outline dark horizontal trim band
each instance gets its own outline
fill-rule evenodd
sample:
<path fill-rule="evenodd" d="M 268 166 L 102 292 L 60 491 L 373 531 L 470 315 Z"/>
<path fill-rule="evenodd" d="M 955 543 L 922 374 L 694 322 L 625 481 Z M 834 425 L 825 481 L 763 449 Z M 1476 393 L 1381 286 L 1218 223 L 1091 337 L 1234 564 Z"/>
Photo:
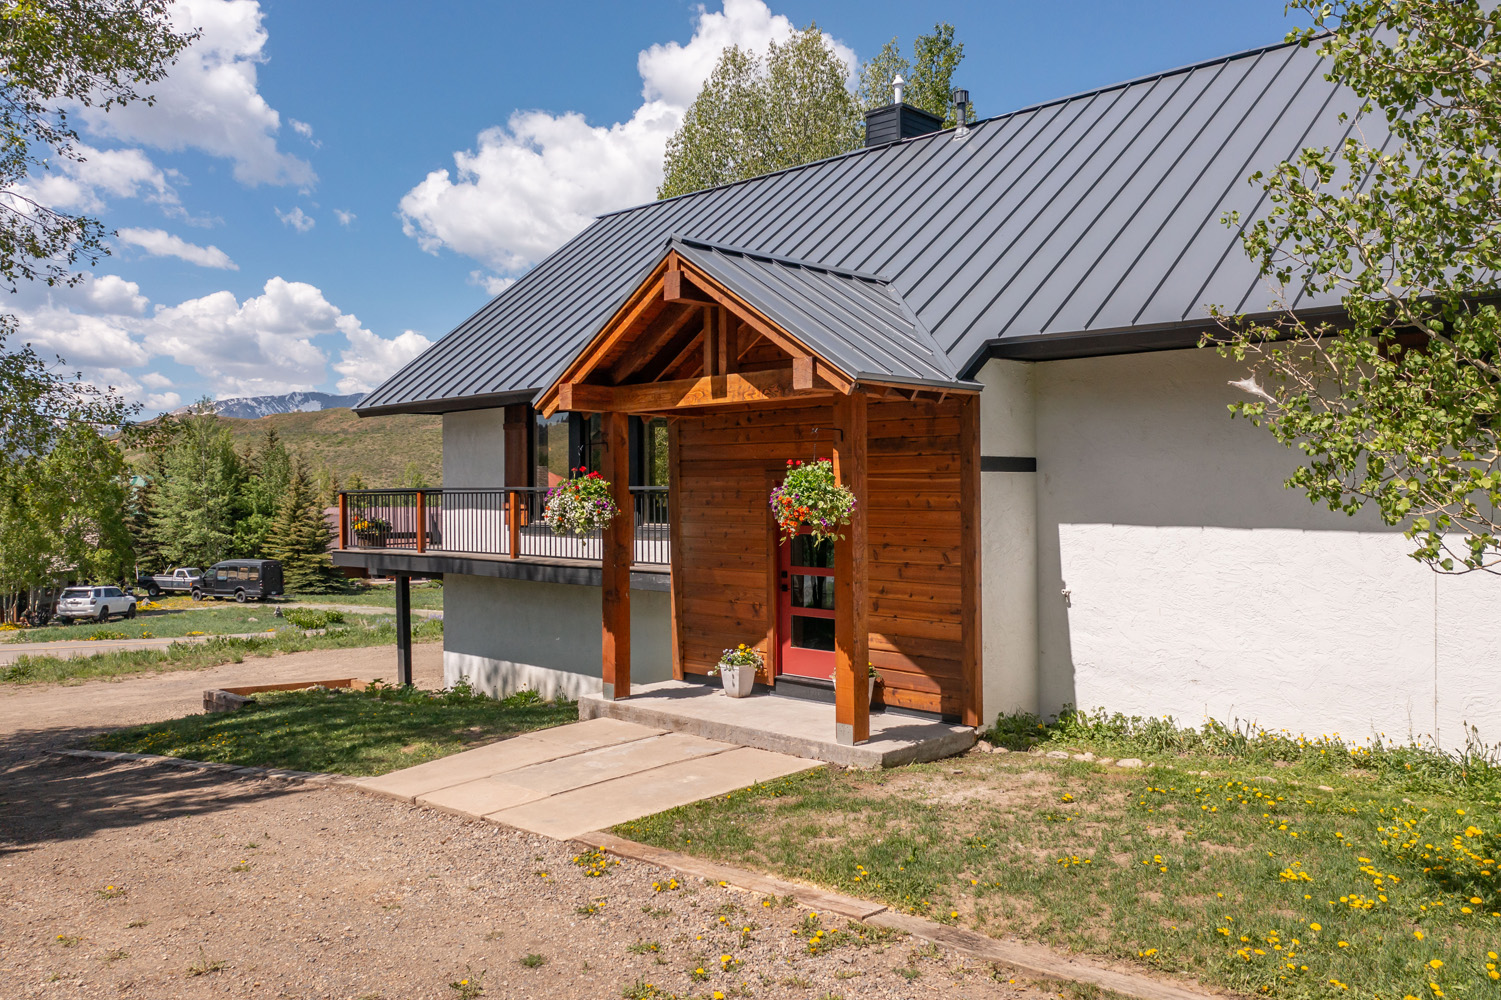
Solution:
<path fill-rule="evenodd" d="M 335 550 L 330 553 L 336 566 L 362 567 L 378 573 L 424 575 L 459 574 L 588 586 L 602 586 L 602 571 L 598 564 L 587 564 L 577 561 L 549 563 L 523 559 L 490 558 L 435 554 L 412 554 L 353 550 Z M 664 568 L 656 570 L 631 569 L 631 589 L 664 592 L 670 591 L 670 573 Z"/>
<path fill-rule="evenodd" d="M 1037 461 L 1035 457 L 1004 456 L 980 456 L 980 471 L 985 472 L 1035 472 L 1037 468 Z"/>

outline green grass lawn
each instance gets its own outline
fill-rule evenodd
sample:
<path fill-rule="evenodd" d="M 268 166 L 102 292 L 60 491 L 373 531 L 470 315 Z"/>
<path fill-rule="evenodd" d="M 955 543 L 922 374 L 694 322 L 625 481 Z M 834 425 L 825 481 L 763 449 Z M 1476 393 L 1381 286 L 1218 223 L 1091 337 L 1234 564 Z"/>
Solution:
<path fill-rule="evenodd" d="M 1337 743 L 1270 737 L 1169 737 L 1163 720 L 1042 727 L 1031 720 L 993 735 L 1012 746 L 1145 758 L 1158 766 L 1137 770 L 1028 753 L 983 754 L 882 772 L 820 769 L 619 826 L 616 833 L 643 842 L 804 879 L 996 936 L 1012 935 L 1198 978 L 1215 986 L 1272 997 L 1501 998 L 1501 800 L 1501 772 L 1487 759 L 1454 759 L 1412 749 L 1352 754 Z"/>
<path fill-rule="evenodd" d="M 87 639 L 96 634 L 108 634 L 110 638 L 175 637 L 196 633 L 212 635 L 244 634 L 289 627 L 283 620 L 275 617 L 273 608 L 255 605 L 233 605 L 178 611 L 142 611 L 133 619 L 112 618 L 108 623 L 83 622 L 65 626 L 57 624 L 8 633 L 8 641 L 26 643 Z"/>
<path fill-rule="evenodd" d="M 264 637 L 240 638 L 219 635 L 204 642 L 175 642 L 165 649 L 118 650 L 71 658 L 42 655 L 22 655 L 11 666 L 0 666 L 0 685 L 43 683 L 80 683 L 87 680 L 141 673 L 200 669 L 226 663 L 241 662 L 247 657 L 312 650 L 394 645 L 396 635 L 395 624 L 390 618 L 367 623 L 353 617 L 351 624 L 329 629 L 326 634 L 309 636 L 298 630 L 288 628 Z M 441 642 L 443 621 L 413 618 L 413 642 Z"/>
<path fill-rule="evenodd" d="M 395 608 L 395 588 L 391 585 L 370 585 L 364 588 L 353 590 L 347 593 L 327 594 L 288 594 L 282 600 L 289 601 L 334 605 L 362 605 Z M 443 587 L 441 582 L 414 583 L 409 587 L 413 609 L 438 610 L 443 609 Z"/>
<path fill-rule="evenodd" d="M 114 732 L 94 739 L 97 749 L 174 756 L 188 759 L 356 775 L 374 775 L 428 761 L 506 737 L 577 720 L 576 702 L 543 700 L 533 692 L 522 692 L 500 701 L 463 688 L 438 693 L 376 685 L 364 692 L 335 689 L 258 694 L 257 703 L 234 713 L 195 715 Z"/>

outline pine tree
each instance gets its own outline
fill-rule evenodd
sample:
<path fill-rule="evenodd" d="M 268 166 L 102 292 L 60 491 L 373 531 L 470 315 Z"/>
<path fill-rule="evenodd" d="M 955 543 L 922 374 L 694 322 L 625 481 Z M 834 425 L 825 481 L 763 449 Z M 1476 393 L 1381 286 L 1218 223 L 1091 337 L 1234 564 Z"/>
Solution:
<path fill-rule="evenodd" d="M 292 458 L 273 427 L 268 427 L 259 447 L 247 453 L 244 462 L 247 474 L 244 478 L 237 505 L 234 550 L 238 558 L 257 558 L 264 554 L 270 531 L 291 477 Z"/>
<path fill-rule="evenodd" d="M 312 480 L 299 460 L 295 465 L 271 530 L 269 546 L 272 556 L 281 562 L 284 586 L 286 593 L 330 593 L 342 589 L 343 576 L 333 565 L 328 552 L 331 539 L 329 528 L 317 500 Z"/>
<path fill-rule="evenodd" d="M 163 553 L 172 564 L 206 567 L 230 556 L 234 544 L 235 506 L 243 474 L 228 428 L 215 416 L 208 414 L 184 419 L 174 441 L 163 456 L 162 475 L 150 521 Z"/>

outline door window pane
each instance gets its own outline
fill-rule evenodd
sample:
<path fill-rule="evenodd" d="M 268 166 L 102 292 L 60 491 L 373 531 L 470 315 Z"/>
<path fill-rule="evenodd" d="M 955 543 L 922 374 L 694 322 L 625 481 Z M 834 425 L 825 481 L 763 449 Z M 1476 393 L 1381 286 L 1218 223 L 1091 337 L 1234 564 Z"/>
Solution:
<path fill-rule="evenodd" d="M 806 617 L 793 615 L 791 645 L 798 648 L 829 651 L 834 651 L 835 623 L 833 619 Z"/>
<path fill-rule="evenodd" d="M 792 566 L 801 567 L 826 568 L 832 569 L 834 565 L 834 543 L 829 540 L 816 540 L 810 535 L 797 535 L 790 541 L 791 548 L 790 557 Z"/>
<path fill-rule="evenodd" d="M 827 576 L 798 575 L 791 578 L 791 605 L 795 607 L 814 608 L 828 610 L 834 610 L 834 578 Z"/>

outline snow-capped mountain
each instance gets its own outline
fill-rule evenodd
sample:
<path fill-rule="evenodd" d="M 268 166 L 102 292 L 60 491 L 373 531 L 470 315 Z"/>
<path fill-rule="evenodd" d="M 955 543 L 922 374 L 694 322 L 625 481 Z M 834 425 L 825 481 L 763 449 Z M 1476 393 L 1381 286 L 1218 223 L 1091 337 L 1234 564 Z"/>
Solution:
<path fill-rule="evenodd" d="M 213 401 L 214 412 L 221 416 L 231 418 L 253 419 L 272 414 L 313 411 L 339 407 L 351 407 L 360 402 L 364 394 L 337 395 L 320 392 L 299 392 L 278 395 L 232 398 Z M 171 412 L 175 414 L 187 413 L 195 407 L 191 405 L 181 407 Z"/>

